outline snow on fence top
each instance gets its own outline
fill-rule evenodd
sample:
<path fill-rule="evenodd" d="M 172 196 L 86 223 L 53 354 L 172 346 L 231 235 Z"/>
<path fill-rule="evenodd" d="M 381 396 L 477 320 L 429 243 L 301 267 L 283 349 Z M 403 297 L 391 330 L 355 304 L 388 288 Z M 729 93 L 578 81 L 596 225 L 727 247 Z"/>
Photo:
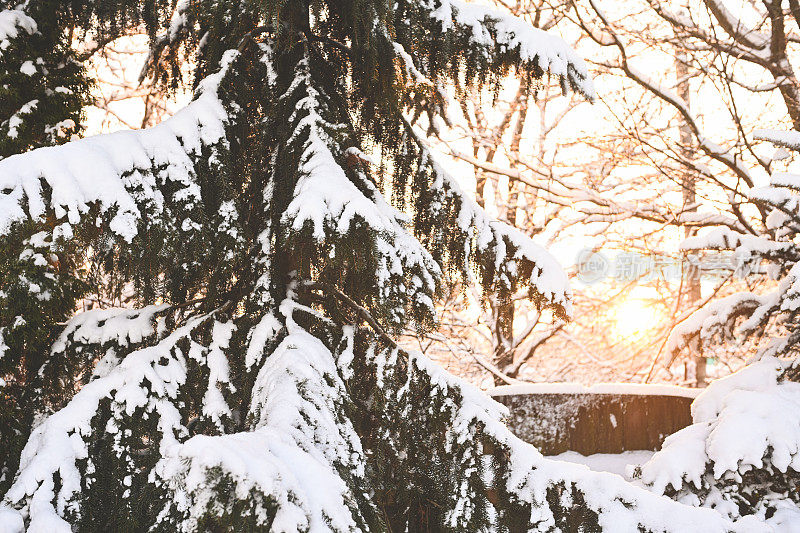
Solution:
<path fill-rule="evenodd" d="M 694 398 L 700 394 L 701 390 L 661 384 L 609 383 L 596 384 L 588 387 L 581 384 L 568 382 L 569 383 L 523 383 L 496 387 L 486 392 L 493 397 L 499 396 L 531 394 L 616 394 L 639 395 L 679 396 L 681 397 Z"/>

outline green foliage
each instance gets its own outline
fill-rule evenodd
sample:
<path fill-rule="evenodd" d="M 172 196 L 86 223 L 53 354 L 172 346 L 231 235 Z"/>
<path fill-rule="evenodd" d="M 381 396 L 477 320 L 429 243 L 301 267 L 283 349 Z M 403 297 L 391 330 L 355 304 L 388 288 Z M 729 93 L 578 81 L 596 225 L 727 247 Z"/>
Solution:
<path fill-rule="evenodd" d="M 65 142 L 80 131 L 82 107 L 88 102 L 89 81 L 71 46 L 70 35 L 60 20 L 60 1 L 41 1 L 32 3 L 23 10 L 14 11 L 4 19 L 13 25 L 16 37 L 8 36 L 0 56 L 0 157 L 5 157 L 39 147 Z"/>
<path fill-rule="evenodd" d="M 158 436 L 155 417 L 149 415 L 142 409 L 135 412 L 130 416 L 116 417 L 115 423 L 108 423 L 114 417 L 112 411 L 120 408 L 108 400 L 102 401 L 93 420 L 93 432 L 97 437 L 90 442 L 89 457 L 79 466 L 82 476 L 81 481 L 85 494 L 70 505 L 66 513 L 68 519 L 76 525 L 79 531 L 144 531 L 154 522 L 159 501 L 166 496 L 140 473 L 152 469 L 158 458 L 157 451 Z"/>
<path fill-rule="evenodd" d="M 204 531 L 245 532 L 252 533 L 270 530 L 277 507 L 276 503 L 257 490 L 253 490 L 243 498 L 237 497 L 235 483 L 226 472 L 216 467 L 208 472 L 208 482 L 215 494 L 215 498 L 209 499 L 207 509 L 197 524 L 197 529 Z M 165 531 L 173 531 L 170 526 L 158 526 Z"/>
<path fill-rule="evenodd" d="M 39 371 L 46 362 L 49 349 L 58 334 L 59 328 L 73 313 L 77 299 L 85 294 L 86 286 L 74 272 L 76 265 L 71 262 L 69 251 L 74 245 L 61 239 L 54 242 L 45 224 L 26 222 L 13 226 L 0 243 L 0 377 L 4 382 L 0 390 L 0 443 L 7 452 L 0 457 L 0 490 L 6 489 L 10 484 L 23 445 L 28 436 L 36 409 L 40 407 L 40 397 L 43 393 Z M 47 392 L 47 396 L 62 396 L 71 392 L 63 384 L 63 376 L 71 371 L 70 365 L 59 369 L 60 377 Z"/>

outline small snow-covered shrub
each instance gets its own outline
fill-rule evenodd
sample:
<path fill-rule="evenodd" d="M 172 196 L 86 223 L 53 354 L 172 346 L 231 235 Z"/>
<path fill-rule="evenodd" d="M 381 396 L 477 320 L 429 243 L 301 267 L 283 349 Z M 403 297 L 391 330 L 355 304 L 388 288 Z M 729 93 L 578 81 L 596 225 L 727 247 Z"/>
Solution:
<path fill-rule="evenodd" d="M 797 358 L 800 328 L 800 173 L 772 171 L 768 185 L 751 188 L 746 194 L 754 209 L 761 213 L 761 222 L 735 228 L 723 226 L 684 240 L 681 248 L 692 253 L 712 250 L 729 251 L 759 267 L 752 273 L 758 276 L 748 280 L 748 290 L 711 300 L 676 326 L 667 343 L 668 350 L 674 354 L 687 347 L 697 354 L 714 344 L 753 341 L 760 349 L 749 365 L 737 373 L 713 383 L 693 404 L 694 424 L 669 437 L 660 451 L 640 469 L 641 479 L 654 490 L 689 504 L 713 508 L 730 518 L 746 516 L 764 519 L 784 531 L 790 523 L 800 524 L 800 363 Z M 761 130 L 754 133 L 756 138 L 796 152 L 800 151 L 800 133 Z"/>
<path fill-rule="evenodd" d="M 713 508 L 732 519 L 754 514 L 764 519 L 779 519 L 787 513 L 797 512 L 795 519 L 800 519 L 800 437 L 800 384 L 785 378 L 794 368 L 791 363 L 772 357 L 766 357 L 732 375 L 713 382 L 692 404 L 693 424 L 667 438 L 661 450 L 639 469 L 639 478 L 656 492 L 666 494 L 686 504 Z"/>

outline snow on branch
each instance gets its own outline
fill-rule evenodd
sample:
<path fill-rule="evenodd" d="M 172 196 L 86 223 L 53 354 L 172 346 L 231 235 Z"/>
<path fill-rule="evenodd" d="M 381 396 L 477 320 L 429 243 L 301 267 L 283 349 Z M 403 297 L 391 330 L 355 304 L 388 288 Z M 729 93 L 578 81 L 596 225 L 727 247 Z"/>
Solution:
<path fill-rule="evenodd" d="M 770 141 L 773 144 L 791 149 L 800 150 L 800 132 L 796 131 L 787 131 L 763 129 L 754 131 L 753 137 L 758 140 Z"/>
<path fill-rule="evenodd" d="M 754 255 L 762 255 L 766 256 L 788 251 L 794 249 L 793 243 L 784 242 L 776 242 L 764 236 L 746 234 L 735 231 L 727 227 L 714 229 L 702 235 L 686 238 L 680 245 L 681 251 L 714 250 L 732 250 Z"/>
<path fill-rule="evenodd" d="M 431 17 L 438 22 L 443 33 L 454 31 L 468 31 L 471 44 L 484 50 L 487 55 L 492 53 L 496 45 L 502 54 L 514 54 L 523 67 L 532 67 L 537 77 L 545 73 L 555 76 L 561 81 L 563 88 L 570 87 L 590 99 L 594 99 L 595 95 L 594 87 L 583 60 L 560 38 L 532 26 L 524 20 L 511 14 L 476 3 L 469 3 L 458 0 L 430 0 Z"/>
<path fill-rule="evenodd" d="M 769 36 L 749 28 L 731 12 L 727 9 L 724 3 L 719 0 L 703 0 L 725 31 L 737 41 L 748 47 L 756 49 L 766 49 L 770 44 L 770 38 Z"/>
<path fill-rule="evenodd" d="M 289 238 L 301 236 L 304 229 L 309 228 L 313 239 L 319 244 L 333 244 L 335 254 L 355 232 L 367 229 L 366 238 L 373 240 L 379 263 L 375 274 L 379 300 L 397 303 L 409 298 L 412 304 L 433 313 L 433 297 L 441 271 L 440 267 L 428 251 L 405 227 L 411 222 L 406 215 L 389 205 L 374 183 L 359 169 L 351 169 L 350 176 L 339 162 L 357 158 L 361 165 L 366 162 L 359 148 L 342 144 L 342 137 L 348 142 L 347 125 L 327 121 L 328 102 L 326 95 L 315 87 L 309 68 L 311 59 L 307 57 L 297 65 L 296 78 L 284 99 L 298 89 L 304 93 L 297 103 L 289 120 L 294 130 L 287 144 L 300 141 L 302 154 L 299 178 L 294 188 L 293 195 L 281 218 L 281 224 L 292 232 Z M 400 323 L 403 311 L 396 306 L 390 321 Z M 362 248 L 367 244 L 361 240 L 356 244 Z M 405 282 L 397 282 L 405 277 L 410 278 Z"/>
<path fill-rule="evenodd" d="M 0 57 L 2 57 L 2 50 L 9 48 L 11 39 L 16 39 L 20 34 L 20 29 L 29 35 L 34 34 L 37 30 L 37 23 L 20 9 L 9 9 L 0 11 Z"/>
<path fill-rule="evenodd" d="M 219 72 L 205 79 L 198 88 L 198 96 L 186 108 L 155 127 L 139 131 L 126 131 L 92 137 L 58 146 L 41 148 L 0 160 L 0 233 L 5 233 L 14 222 L 29 218 L 39 221 L 51 208 L 58 219 L 65 217 L 70 224 L 77 224 L 92 204 L 99 204 L 103 211 L 116 210 L 109 226 L 112 231 L 129 242 L 135 237 L 141 213 L 140 206 L 147 203 L 159 208 L 164 199 L 157 187 L 155 176 L 180 184 L 185 199 L 199 199 L 199 189 L 193 180 L 195 158 L 200 156 L 202 149 L 224 141 L 226 112 L 217 95 L 218 86 L 235 56 L 235 52 L 229 52 Z"/>
<path fill-rule="evenodd" d="M 163 304 L 148 306 L 142 309 L 117 308 L 97 309 L 83 312 L 78 314 L 68 322 L 65 328 L 53 344 L 51 349 L 53 353 L 63 352 L 69 344 L 76 343 L 83 345 L 104 345 L 111 343 L 121 346 L 138 343 L 156 333 L 155 328 L 155 318 L 158 313 L 170 307 Z"/>
<path fill-rule="evenodd" d="M 478 267 L 488 284 L 497 289 L 510 289 L 520 273 L 529 272 L 528 276 L 520 282 L 529 286 L 535 301 L 542 307 L 553 306 L 561 309 L 566 316 L 570 316 L 572 294 L 566 274 L 556 259 L 546 250 L 521 231 L 488 215 L 460 186 L 457 181 L 435 160 L 434 156 L 409 124 L 406 129 L 418 149 L 419 172 L 431 172 L 429 188 L 434 192 L 432 204 L 424 207 L 432 209 L 434 217 L 454 217 L 448 226 L 455 229 L 444 236 L 453 248 L 459 248 L 463 253 L 464 265 L 454 265 L 469 273 L 474 265 Z"/>
<path fill-rule="evenodd" d="M 714 381 L 692 404 L 693 424 L 666 438 L 661 450 L 639 469 L 639 478 L 657 494 L 667 493 L 678 499 L 714 509 L 733 519 L 753 513 L 779 516 L 782 508 L 790 507 L 793 500 L 798 503 L 796 473 L 800 471 L 800 384 L 781 378 L 790 363 L 771 357 L 765 357 L 734 374 Z M 748 491 L 742 487 L 750 483 L 758 485 L 759 497 L 748 501 Z"/>
<path fill-rule="evenodd" d="M 768 298 L 751 293 L 738 293 L 712 302 L 691 314 L 684 320 L 676 325 L 671 331 L 666 344 L 667 353 L 674 353 L 693 342 L 697 342 L 697 347 L 701 350 L 712 341 L 717 340 L 723 341 L 732 338 L 736 319 L 748 315 L 765 304 Z"/>
<path fill-rule="evenodd" d="M 74 369 L 69 373 L 84 384 L 93 379 L 105 376 L 121 362 L 125 355 L 147 344 L 151 344 L 164 334 L 165 325 L 162 315 L 171 307 L 162 304 L 149 306 L 139 309 L 116 308 L 96 309 L 79 313 L 68 321 L 64 329 L 52 344 L 49 357 L 40 370 L 40 376 L 49 381 L 54 379 L 63 384 L 65 380 L 64 375 L 58 376 L 59 369 L 66 367 Z M 60 398 L 56 397 L 56 405 L 60 403 Z"/>
<path fill-rule="evenodd" d="M 9 504 L 26 506 L 30 523 L 28 528 L 70 533 L 72 527 L 63 518 L 66 511 L 81 512 L 71 504 L 71 499 L 82 491 L 85 473 L 81 471 L 81 461 L 88 457 L 89 440 L 93 437 L 92 421 L 104 400 L 112 399 L 117 414 L 131 416 L 138 411 L 157 417 L 160 436 L 159 448 L 164 452 L 177 442 L 178 436 L 186 432 L 180 413 L 173 402 L 186 378 L 185 356 L 177 347 L 178 341 L 185 338 L 197 327 L 204 323 L 207 317 L 198 317 L 179 328 L 157 344 L 134 351 L 108 374 L 83 386 L 64 408 L 51 415 L 34 429 L 22 453 L 19 471 L 14 483 L 4 497 Z M 108 429 L 119 435 L 111 424 Z"/>
<path fill-rule="evenodd" d="M 173 493 L 172 504 L 183 517 L 179 531 L 196 531 L 199 520 L 224 498 L 245 499 L 254 491 L 264 496 L 251 510 L 257 523 L 276 531 L 326 531 L 345 532 L 363 529 L 363 519 L 355 502 L 364 503 L 364 494 L 355 494 L 337 473 L 339 467 L 353 472 L 358 484 L 364 484 L 365 466 L 360 440 L 349 420 L 340 423 L 341 398 L 346 396 L 345 386 L 338 374 L 332 354 L 319 340 L 296 326 L 266 360 L 256 379 L 249 415 L 256 421 L 252 430 L 218 436 L 198 435 L 170 448 L 155 468 Z M 226 480 L 232 481 L 233 491 L 215 484 Z M 278 507 L 270 524 L 269 505 Z"/>
<path fill-rule="evenodd" d="M 398 218 L 404 216 L 376 197 L 369 198 L 349 179 L 333 152 L 338 144 L 326 130 L 342 130 L 345 125 L 328 123 L 323 117 L 324 105 L 320 92 L 314 87 L 308 68 L 308 63 L 305 59 L 298 67 L 297 84 L 302 83 L 307 94 L 297 104 L 290 122 L 296 122 L 293 135 L 287 143 L 304 136 L 301 174 L 294 191 L 293 197 L 283 216 L 283 221 L 290 224 L 293 230 L 300 231 L 308 222 L 312 229 L 313 237 L 319 241 L 324 240 L 327 228 L 342 234 L 349 232 L 354 219 L 358 218 L 379 233 L 384 232 L 397 234 L 399 229 Z"/>

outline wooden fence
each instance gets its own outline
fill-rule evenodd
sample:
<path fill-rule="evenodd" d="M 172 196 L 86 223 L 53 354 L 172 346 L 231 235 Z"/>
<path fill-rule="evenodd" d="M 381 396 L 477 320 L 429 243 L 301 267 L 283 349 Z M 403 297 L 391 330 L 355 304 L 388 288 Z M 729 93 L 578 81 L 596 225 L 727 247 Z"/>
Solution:
<path fill-rule="evenodd" d="M 657 450 L 666 436 L 692 423 L 690 408 L 696 391 L 674 387 L 667 388 L 656 386 L 651 391 L 638 386 L 632 391 L 620 386 L 603 388 L 593 387 L 588 389 L 556 387 L 528 387 L 515 392 L 515 386 L 497 388 L 490 392 L 495 399 L 508 407 L 510 412 L 508 423 L 513 432 L 522 439 L 534 445 L 545 455 L 554 455 L 570 450 L 586 455 L 598 453 L 618 453 L 628 450 Z"/>

